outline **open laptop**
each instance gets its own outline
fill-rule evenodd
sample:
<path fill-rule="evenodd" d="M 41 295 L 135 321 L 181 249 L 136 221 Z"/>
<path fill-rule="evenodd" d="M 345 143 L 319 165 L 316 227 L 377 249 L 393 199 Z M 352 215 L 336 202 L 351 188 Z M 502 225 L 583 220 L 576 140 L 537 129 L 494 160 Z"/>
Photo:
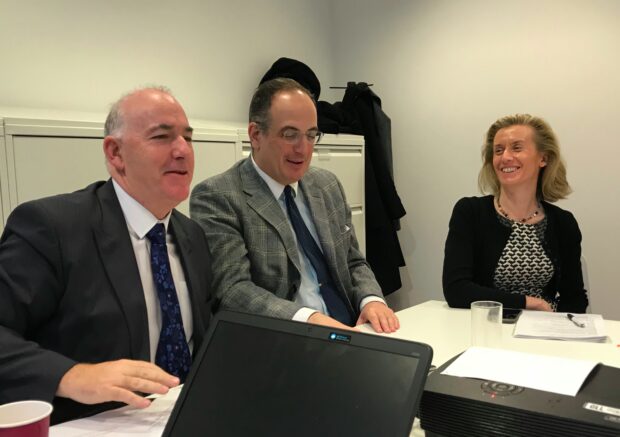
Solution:
<path fill-rule="evenodd" d="M 408 436 L 417 410 L 432 357 L 432 350 L 428 345 L 397 339 L 248 314 L 222 311 L 214 318 L 182 391 L 164 431 L 163 436 L 347 436 Z"/>

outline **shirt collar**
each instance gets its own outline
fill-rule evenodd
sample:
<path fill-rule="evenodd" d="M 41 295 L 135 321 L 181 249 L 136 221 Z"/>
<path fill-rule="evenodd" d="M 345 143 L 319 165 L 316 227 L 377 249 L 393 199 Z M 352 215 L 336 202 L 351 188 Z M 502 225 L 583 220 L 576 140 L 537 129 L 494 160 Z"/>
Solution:
<path fill-rule="evenodd" d="M 122 210 L 130 232 L 140 239 L 144 238 L 150 229 L 157 223 L 163 223 L 167 231 L 170 218 L 170 212 L 163 219 L 159 220 L 148 210 L 131 196 L 112 178 L 113 186 L 120 204 Z"/>
<path fill-rule="evenodd" d="M 281 196 L 284 190 L 285 186 L 275 180 L 262 170 L 255 161 L 252 155 L 250 155 L 251 161 L 259 175 L 267 184 L 271 192 L 272 192 L 276 199 L 280 199 Z M 289 184 L 293 190 L 296 197 L 297 195 L 298 181 L 293 183 Z"/>

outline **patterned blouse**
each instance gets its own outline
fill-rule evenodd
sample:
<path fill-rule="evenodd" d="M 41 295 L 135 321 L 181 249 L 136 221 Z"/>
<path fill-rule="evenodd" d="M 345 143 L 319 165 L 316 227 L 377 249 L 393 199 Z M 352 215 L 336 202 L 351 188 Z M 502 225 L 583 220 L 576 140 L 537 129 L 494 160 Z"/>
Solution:
<path fill-rule="evenodd" d="M 513 229 L 503 250 L 495 270 L 493 281 L 495 287 L 506 292 L 541 298 L 548 302 L 555 312 L 557 305 L 557 301 L 554 296 L 545 293 L 545 288 L 554 275 L 554 267 L 543 246 L 545 232 L 547 225 L 547 217 L 535 224 L 526 224 L 510 220 L 498 213 L 497 217 L 503 225 Z"/>

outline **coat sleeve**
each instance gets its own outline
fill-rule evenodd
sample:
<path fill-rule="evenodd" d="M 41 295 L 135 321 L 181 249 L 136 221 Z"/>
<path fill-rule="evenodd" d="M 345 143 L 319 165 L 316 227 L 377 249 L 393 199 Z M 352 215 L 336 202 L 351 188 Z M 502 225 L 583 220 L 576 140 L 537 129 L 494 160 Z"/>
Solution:
<path fill-rule="evenodd" d="M 576 220 L 570 212 L 564 211 L 565 216 L 561 223 L 558 235 L 560 250 L 558 255 L 561 259 L 561 267 L 558 286 L 559 300 L 557 310 L 559 312 L 569 312 L 584 313 L 588 305 L 587 291 L 584 288 L 581 261 L 581 244 L 582 236 Z"/>
<path fill-rule="evenodd" d="M 480 210 L 475 205 L 474 201 L 478 199 L 463 198 L 456 203 L 450 220 L 448 235 L 446 240 L 442 280 L 444 295 L 449 306 L 459 308 L 469 308 L 472 302 L 482 300 L 489 300 L 501 302 L 507 308 L 525 308 L 525 297 L 520 295 L 508 293 L 481 283 L 480 279 L 476 277 L 476 271 L 483 267 L 475 263 L 488 262 L 478 251 L 484 251 L 480 225 Z"/>
<path fill-rule="evenodd" d="M 47 320 L 52 317 L 63 295 L 61 252 L 52 220 L 41 205 L 34 202 L 20 205 L 10 216 L 0 242 L 0 388 L 0 404 L 21 399 L 39 399 L 52 402 L 61 378 L 76 362 L 62 355 L 40 347 L 32 337 Z"/>

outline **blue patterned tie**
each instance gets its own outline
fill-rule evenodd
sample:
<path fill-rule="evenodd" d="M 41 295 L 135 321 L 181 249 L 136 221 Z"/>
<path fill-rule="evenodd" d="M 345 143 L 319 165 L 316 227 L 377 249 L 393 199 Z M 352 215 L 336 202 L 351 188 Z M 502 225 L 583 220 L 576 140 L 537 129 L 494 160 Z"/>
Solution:
<path fill-rule="evenodd" d="M 163 223 L 158 223 L 145 235 L 151 241 L 151 250 L 150 255 L 152 272 L 157 290 L 162 316 L 162 326 L 155 358 L 155 363 L 165 371 L 180 378 L 181 382 L 185 380 L 191 365 L 191 356 L 185 335 L 180 307 L 170 267 L 166 243 L 166 231 Z"/>
<path fill-rule="evenodd" d="M 354 321 L 353 316 L 342 298 L 333 282 L 326 260 L 320 248 L 305 224 L 301 215 L 295 203 L 292 186 L 288 185 L 284 188 L 285 200 L 291 223 L 295 232 L 297 239 L 315 271 L 319 285 L 319 291 L 325 303 L 330 316 L 344 324 L 352 326 Z"/>

